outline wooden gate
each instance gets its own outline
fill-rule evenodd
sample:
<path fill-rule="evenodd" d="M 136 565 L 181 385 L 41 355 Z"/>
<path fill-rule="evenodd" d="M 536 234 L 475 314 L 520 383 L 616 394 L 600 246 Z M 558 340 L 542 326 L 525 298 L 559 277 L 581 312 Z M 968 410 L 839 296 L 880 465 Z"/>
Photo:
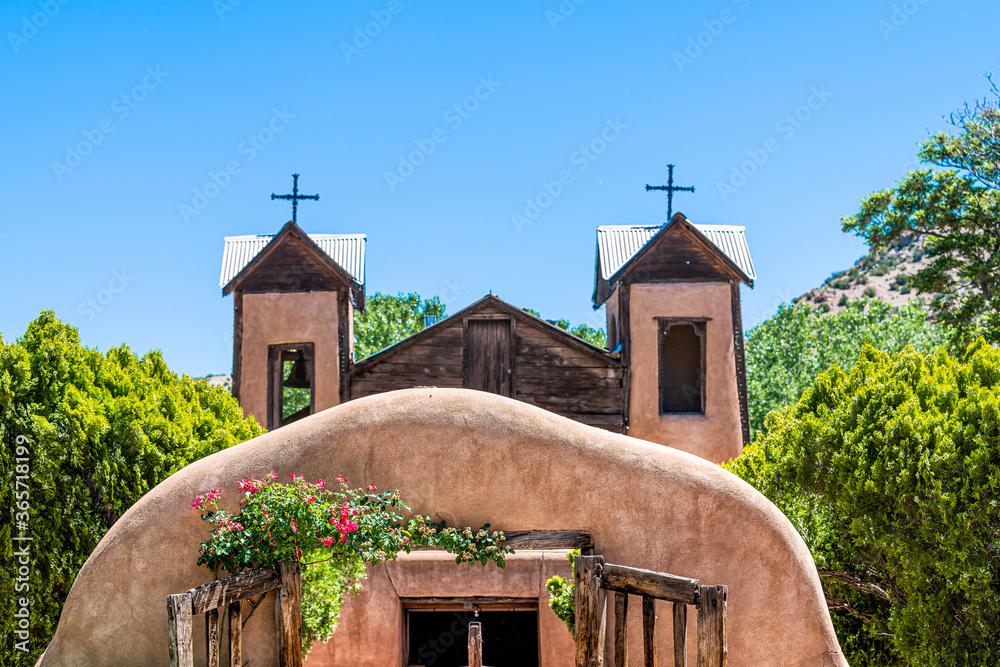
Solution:
<path fill-rule="evenodd" d="M 296 562 L 269 568 L 248 571 L 189 590 L 184 593 L 167 596 L 170 662 L 171 667 L 194 667 L 192 615 L 205 614 L 208 667 L 219 667 L 221 652 L 221 625 L 220 609 L 227 609 L 229 625 L 229 664 L 233 667 L 242 667 L 242 601 L 275 590 L 275 609 L 278 639 L 277 645 L 279 667 L 302 667 L 301 624 L 301 563 Z"/>
<path fill-rule="evenodd" d="M 694 606 L 697 611 L 697 667 L 725 667 L 727 663 L 726 618 L 727 586 L 702 586 L 698 580 L 606 563 L 602 556 L 577 556 L 574 571 L 576 587 L 575 613 L 576 623 L 576 667 L 598 667 L 604 664 L 606 624 L 606 591 L 614 592 L 615 633 L 614 667 L 626 667 L 628 660 L 628 611 L 629 595 L 642 596 L 642 609 L 644 666 L 655 667 L 655 599 L 673 602 L 673 625 L 674 667 L 687 667 L 687 606 Z"/>

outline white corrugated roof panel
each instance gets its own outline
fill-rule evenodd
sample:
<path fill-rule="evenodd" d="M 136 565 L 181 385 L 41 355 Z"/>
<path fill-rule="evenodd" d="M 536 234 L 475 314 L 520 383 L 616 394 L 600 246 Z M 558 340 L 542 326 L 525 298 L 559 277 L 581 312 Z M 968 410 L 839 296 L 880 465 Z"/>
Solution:
<path fill-rule="evenodd" d="M 309 238 L 314 242 L 341 267 L 351 275 L 360 285 L 364 284 L 366 234 L 308 234 Z M 244 235 L 225 237 L 225 241 L 220 278 L 220 287 L 224 287 L 270 242 L 274 235 Z"/>
<path fill-rule="evenodd" d="M 602 278 L 608 280 L 637 253 L 662 229 L 663 225 L 609 225 L 597 227 L 597 242 Z M 750 278 L 756 281 L 756 275 L 745 234 L 745 226 L 692 224 L 714 244 Z"/>

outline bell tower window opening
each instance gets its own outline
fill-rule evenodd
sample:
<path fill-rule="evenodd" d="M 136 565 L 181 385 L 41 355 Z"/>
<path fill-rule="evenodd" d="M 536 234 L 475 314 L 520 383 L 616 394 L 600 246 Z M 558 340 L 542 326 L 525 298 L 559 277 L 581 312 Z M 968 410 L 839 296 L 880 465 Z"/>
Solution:
<path fill-rule="evenodd" d="M 658 318 L 659 411 L 661 415 L 678 414 L 705 414 L 706 339 L 706 318 Z"/>
<path fill-rule="evenodd" d="M 267 426 L 270 431 L 315 413 L 314 343 L 295 343 L 289 344 L 268 345 L 268 412 Z"/>

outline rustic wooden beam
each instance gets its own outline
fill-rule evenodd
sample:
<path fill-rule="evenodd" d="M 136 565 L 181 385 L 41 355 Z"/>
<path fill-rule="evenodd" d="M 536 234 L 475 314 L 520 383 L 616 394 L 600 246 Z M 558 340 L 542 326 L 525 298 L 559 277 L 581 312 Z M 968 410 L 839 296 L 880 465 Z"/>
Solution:
<path fill-rule="evenodd" d="M 574 567 L 574 578 L 576 587 L 575 602 L 576 667 L 599 667 L 603 664 L 606 614 L 605 599 L 601 589 L 601 574 L 605 559 L 601 556 L 581 556 L 576 557 Z"/>
<path fill-rule="evenodd" d="M 527 531 L 504 531 L 505 539 L 502 545 L 521 550 L 544 549 L 579 549 L 590 548 L 594 546 L 594 540 L 588 532 L 581 531 L 562 530 L 558 531 L 531 530 Z"/>
<path fill-rule="evenodd" d="M 566 549 L 589 549 L 594 547 L 594 541 L 590 534 L 584 531 L 561 531 L 530 530 L 526 531 L 504 531 L 505 540 L 500 544 L 519 550 Z M 415 551 L 440 551 L 440 549 L 418 545 L 411 548 Z"/>
<path fill-rule="evenodd" d="M 220 613 L 218 608 L 207 611 L 205 615 L 206 629 L 206 639 L 207 661 L 208 667 L 220 667 L 220 655 L 221 651 L 220 634 Z"/>
<path fill-rule="evenodd" d="M 481 624 L 478 622 L 470 622 L 468 632 L 468 667 L 483 667 L 482 650 L 482 635 Z"/>
<path fill-rule="evenodd" d="M 169 649 L 170 667 L 194 667 L 193 639 L 192 628 L 192 604 L 190 591 L 180 594 L 168 596 L 167 601 Z"/>
<path fill-rule="evenodd" d="M 301 608 L 301 563 L 294 562 L 290 564 L 279 563 L 278 568 L 281 584 L 277 592 L 275 601 L 276 625 L 278 636 L 278 667 L 302 667 L 303 662 L 301 632 L 302 613 Z"/>
<path fill-rule="evenodd" d="M 687 604 L 674 602 L 673 605 L 673 633 L 674 663 L 675 667 L 687 667 Z"/>
<path fill-rule="evenodd" d="M 689 604 L 696 604 L 699 592 L 699 581 L 694 579 L 642 569 L 610 564 L 605 564 L 602 573 L 602 585 L 605 589 L 639 595 L 648 596 L 668 601 Z"/>
<path fill-rule="evenodd" d="M 615 592 L 615 667 L 627 667 L 628 659 L 628 623 L 627 619 L 628 607 L 628 597 L 627 593 Z"/>
<path fill-rule="evenodd" d="M 655 598 L 645 595 L 642 598 L 643 637 L 644 651 L 644 667 L 656 667 L 655 628 Z"/>
<path fill-rule="evenodd" d="M 239 601 L 229 604 L 228 609 L 229 639 L 229 645 L 230 667 L 243 667 L 242 660 L 242 603 Z"/>
<path fill-rule="evenodd" d="M 698 667 L 727 667 L 726 608 L 727 586 L 701 586 L 698 608 Z"/>
<path fill-rule="evenodd" d="M 278 588 L 281 584 L 279 571 L 275 568 L 246 571 L 187 591 L 191 596 L 193 614 L 201 614 L 213 609 L 229 605 L 230 603 L 256 596 Z"/>

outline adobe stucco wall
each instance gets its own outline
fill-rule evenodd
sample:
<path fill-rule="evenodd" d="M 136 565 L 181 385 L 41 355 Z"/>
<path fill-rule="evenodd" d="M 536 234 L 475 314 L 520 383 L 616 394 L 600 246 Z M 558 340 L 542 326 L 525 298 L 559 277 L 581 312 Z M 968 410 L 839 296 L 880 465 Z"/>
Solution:
<path fill-rule="evenodd" d="M 238 480 L 273 470 L 281 477 L 295 471 L 311 478 L 331 478 L 341 472 L 353 483 L 400 489 L 416 511 L 474 526 L 489 522 L 499 529 L 582 529 L 593 534 L 597 551 L 612 562 L 699 578 L 705 584 L 728 584 L 729 664 L 735 667 L 844 665 L 813 562 L 807 549 L 786 518 L 758 492 L 718 466 L 684 452 L 585 426 L 526 404 L 494 395 L 466 390 L 412 389 L 355 400 L 203 459 L 179 471 L 147 494 L 114 525 L 82 568 L 67 599 L 55 636 L 39 664 L 45 667 L 167 665 L 166 596 L 209 581 L 210 574 L 194 564 L 207 527 L 190 507 L 192 496 L 205 489 L 222 488 L 224 505 L 235 507 Z M 365 605 L 363 596 L 349 607 L 356 615 L 331 642 L 350 647 L 352 665 L 398 667 L 398 642 L 382 644 L 398 624 L 391 605 Z M 273 606 L 255 613 L 246 634 L 246 658 L 256 667 L 273 664 Z M 364 596 L 388 600 L 380 589 L 393 584 L 387 578 L 373 577 Z M 671 632 L 657 633 L 662 657 L 669 654 Z M 204 633 L 195 625 L 196 652 L 202 661 Z M 640 623 L 634 623 L 633 646 L 639 646 Z"/>
<path fill-rule="evenodd" d="M 405 657 L 405 647 L 401 641 L 404 621 L 402 601 L 431 598 L 462 598 L 483 597 L 535 599 L 539 602 L 539 621 L 540 667 L 574 667 L 574 645 L 566 627 L 547 606 L 549 597 L 545 589 L 545 581 L 556 574 L 569 578 L 573 574 L 564 552 L 548 551 L 523 551 L 508 557 L 505 568 L 456 566 L 453 556 L 444 553 L 422 552 L 401 555 L 397 561 L 370 567 L 362 594 L 345 602 L 342 609 L 340 624 L 331 643 L 314 647 L 306 661 L 308 667 L 343 667 L 372 664 L 400 665 Z M 372 662 L 373 646 L 386 658 L 396 654 L 395 661 Z M 420 654 L 434 656 L 432 647 L 426 646 Z"/>
<path fill-rule="evenodd" d="M 241 356 L 240 402 L 245 414 L 252 415 L 263 425 L 267 425 L 267 354 L 269 345 L 285 343 L 311 342 L 315 343 L 315 410 L 317 412 L 339 404 L 338 313 L 337 305 L 338 293 L 333 291 L 286 293 L 249 293 L 243 295 L 243 336 Z"/>
<path fill-rule="evenodd" d="M 629 411 L 629 435 L 684 450 L 716 463 L 724 462 L 739 455 L 743 446 L 736 372 L 732 315 L 731 289 L 728 283 L 656 283 L 630 285 L 631 373 L 631 387 Z M 659 411 L 658 328 L 656 317 L 675 317 L 712 318 L 706 324 L 706 371 L 705 386 L 706 408 L 704 415 L 661 415 Z"/>

